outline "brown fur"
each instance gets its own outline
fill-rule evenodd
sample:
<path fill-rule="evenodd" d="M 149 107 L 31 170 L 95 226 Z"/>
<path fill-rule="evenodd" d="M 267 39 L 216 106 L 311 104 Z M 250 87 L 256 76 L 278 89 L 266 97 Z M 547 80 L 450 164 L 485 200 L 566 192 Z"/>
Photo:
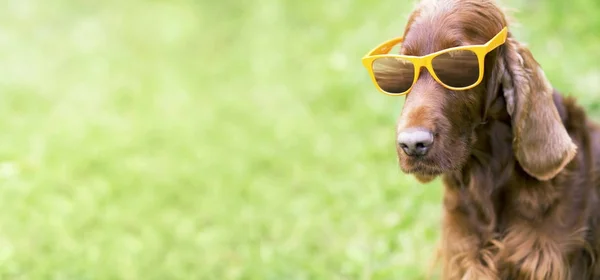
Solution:
<path fill-rule="evenodd" d="M 600 185 L 600 129 L 589 121 L 583 111 L 572 98 L 564 98 L 554 90 L 531 53 L 509 33 L 507 42 L 486 56 L 484 81 L 473 89 L 465 91 L 451 91 L 441 86 L 424 70 L 407 97 L 397 125 L 397 131 L 413 127 L 421 127 L 434 131 L 434 144 L 425 158 L 410 158 L 397 148 L 400 167 L 404 172 L 413 174 L 423 183 L 442 175 L 444 184 L 444 212 L 442 229 L 441 255 L 443 279 L 600 279 L 600 264 L 597 260 L 600 252 L 600 214 L 598 200 Z M 505 15 L 492 0 L 434 0 L 421 3 L 409 18 L 401 53 L 409 55 L 424 55 L 450 47 L 485 43 L 508 24 Z"/>

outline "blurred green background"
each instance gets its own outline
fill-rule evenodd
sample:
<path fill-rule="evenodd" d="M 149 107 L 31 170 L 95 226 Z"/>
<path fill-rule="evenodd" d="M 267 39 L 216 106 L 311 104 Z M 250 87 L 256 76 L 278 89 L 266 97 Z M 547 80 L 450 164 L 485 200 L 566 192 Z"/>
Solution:
<path fill-rule="evenodd" d="M 286 0 L 224 1 L 6 0 L 0 4 L 0 279 L 422 279 L 432 260 L 441 216 L 441 188 L 439 180 L 423 186 L 399 171 L 394 154 L 394 124 L 403 101 L 377 93 L 359 59 L 381 41 L 400 35 L 414 1 Z M 514 1 L 505 1 L 521 24 L 512 29 L 520 40 L 526 41 L 556 87 L 577 97 L 595 118 L 600 116 L 600 2 L 593 0 Z"/>

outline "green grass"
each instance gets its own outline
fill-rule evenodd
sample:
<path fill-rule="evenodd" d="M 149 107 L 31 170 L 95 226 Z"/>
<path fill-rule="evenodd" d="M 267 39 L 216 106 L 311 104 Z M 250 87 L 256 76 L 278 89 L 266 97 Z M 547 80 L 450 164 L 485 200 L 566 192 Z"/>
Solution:
<path fill-rule="evenodd" d="M 359 58 L 375 45 L 392 36 L 400 35 L 411 5 L 406 1 L 285 1 L 269 0 L 247 1 L 66 1 L 11 0 L 0 6 L 0 279 L 422 279 L 434 255 L 441 211 L 441 187 L 438 181 L 423 186 L 399 171 L 394 154 L 394 124 L 403 101 L 376 93 Z M 515 16 L 522 24 L 514 32 L 529 45 L 556 87 L 579 97 L 593 116 L 600 116 L 600 44 L 599 2 L 591 0 L 508 2 L 521 9 Z"/>

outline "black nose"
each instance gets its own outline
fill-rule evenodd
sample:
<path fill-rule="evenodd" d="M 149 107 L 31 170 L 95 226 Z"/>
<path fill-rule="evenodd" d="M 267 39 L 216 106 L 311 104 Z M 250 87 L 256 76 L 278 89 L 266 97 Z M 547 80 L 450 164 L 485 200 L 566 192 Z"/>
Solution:
<path fill-rule="evenodd" d="M 425 156 L 432 145 L 434 141 L 434 137 L 431 131 L 423 128 L 411 128 L 400 131 L 398 135 L 398 144 L 408 156 Z"/>

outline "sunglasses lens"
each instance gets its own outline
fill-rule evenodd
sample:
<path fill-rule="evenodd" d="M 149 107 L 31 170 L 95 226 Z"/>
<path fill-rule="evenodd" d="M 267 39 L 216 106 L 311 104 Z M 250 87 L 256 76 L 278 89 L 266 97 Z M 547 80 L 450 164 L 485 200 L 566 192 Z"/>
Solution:
<path fill-rule="evenodd" d="M 467 50 L 457 50 L 444 53 L 436 57 L 432 61 L 432 67 L 439 80 L 448 86 L 459 88 L 471 86 L 477 82 L 480 72 L 478 58 L 474 52 Z"/>
<path fill-rule="evenodd" d="M 374 60 L 372 66 L 375 79 L 381 89 L 391 94 L 402 94 L 410 89 L 414 80 L 415 68 L 412 62 L 398 58 L 392 57 L 385 57 Z"/>

